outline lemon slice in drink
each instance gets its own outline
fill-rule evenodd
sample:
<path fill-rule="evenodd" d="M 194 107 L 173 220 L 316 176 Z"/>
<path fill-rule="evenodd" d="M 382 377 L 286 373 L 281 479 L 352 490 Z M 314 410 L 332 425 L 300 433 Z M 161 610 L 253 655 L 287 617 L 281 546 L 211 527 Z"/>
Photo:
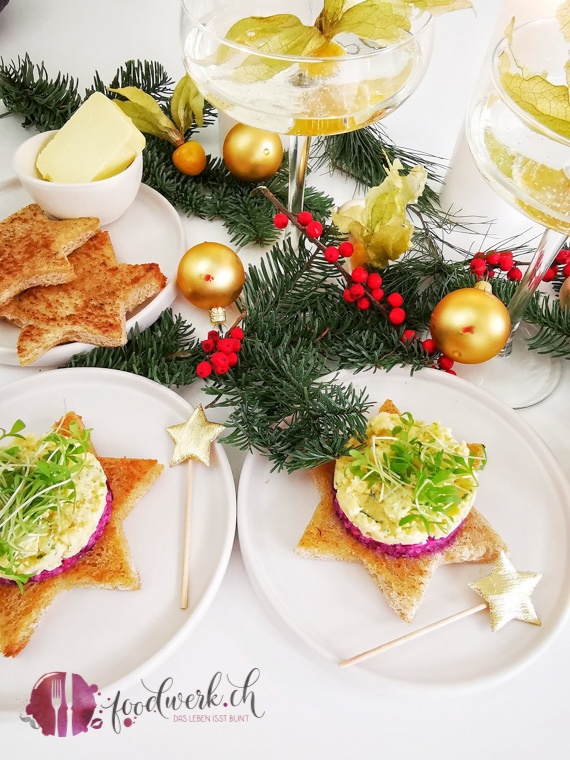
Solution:
<path fill-rule="evenodd" d="M 570 231 L 570 180 L 563 168 L 558 170 L 535 161 L 509 148 L 499 141 L 488 129 L 485 134 L 485 145 L 490 159 L 500 172 L 511 181 L 513 195 L 519 190 L 524 198 L 530 198 L 535 203 L 529 203 L 519 198 L 514 201 L 530 218 L 545 226 L 565 232 Z"/>

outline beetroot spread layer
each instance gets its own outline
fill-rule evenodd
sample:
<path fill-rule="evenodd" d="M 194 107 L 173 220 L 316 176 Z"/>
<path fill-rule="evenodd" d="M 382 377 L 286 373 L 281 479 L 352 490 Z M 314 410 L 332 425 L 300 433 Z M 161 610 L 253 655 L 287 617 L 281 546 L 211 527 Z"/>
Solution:
<path fill-rule="evenodd" d="M 354 525 L 343 511 L 338 501 L 336 490 L 333 486 L 332 491 L 334 509 L 345 528 L 353 537 L 365 546 L 378 552 L 394 557 L 418 557 L 435 553 L 449 546 L 455 539 L 459 529 L 463 524 L 464 520 L 448 535 L 437 539 L 430 536 L 426 542 L 411 544 L 387 544 L 364 535 L 356 525 Z"/>
<path fill-rule="evenodd" d="M 107 480 L 107 487 L 106 504 L 99 520 L 97 526 L 85 545 L 83 546 L 81 550 L 71 557 L 65 558 L 59 566 L 51 570 L 45 570 L 29 578 L 26 582 L 33 582 L 46 580 L 50 578 L 55 577 L 72 568 L 95 544 L 101 536 L 111 517 L 113 501 L 113 497 L 109 483 Z M 9 584 L 17 584 L 12 580 L 0 577 L 0 583 Z"/>

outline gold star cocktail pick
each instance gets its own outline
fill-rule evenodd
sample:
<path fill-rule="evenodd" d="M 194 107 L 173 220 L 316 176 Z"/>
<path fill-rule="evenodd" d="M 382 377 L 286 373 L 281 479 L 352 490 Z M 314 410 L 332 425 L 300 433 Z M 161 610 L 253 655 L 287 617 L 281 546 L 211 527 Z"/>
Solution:
<path fill-rule="evenodd" d="M 186 461 L 188 462 L 187 473 L 187 487 L 183 555 L 181 598 L 180 605 L 181 609 L 188 609 L 189 567 L 189 552 L 191 521 L 192 487 L 193 483 L 193 461 L 198 461 L 209 467 L 210 462 L 210 448 L 212 444 L 224 429 L 223 425 L 209 422 L 206 417 L 202 406 L 198 405 L 186 422 L 171 426 L 166 428 L 175 445 L 170 465 L 171 467 Z"/>
<path fill-rule="evenodd" d="M 510 621 L 516 619 L 536 625 L 541 625 L 541 621 L 536 613 L 530 597 L 534 589 L 542 577 L 542 574 L 533 572 L 520 572 L 515 569 L 505 552 L 501 551 L 490 574 L 468 585 L 486 600 L 484 602 L 433 623 L 420 629 L 356 655 L 339 663 L 341 667 L 349 666 L 449 624 L 485 609 L 489 610 L 492 631 L 496 631 Z"/>

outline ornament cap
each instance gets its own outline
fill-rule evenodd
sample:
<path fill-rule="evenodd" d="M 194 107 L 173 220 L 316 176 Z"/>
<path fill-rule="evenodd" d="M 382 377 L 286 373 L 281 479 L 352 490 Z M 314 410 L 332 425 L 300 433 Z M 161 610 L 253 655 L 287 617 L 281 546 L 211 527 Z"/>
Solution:
<path fill-rule="evenodd" d="M 484 292 L 491 293 L 492 293 L 492 287 L 490 283 L 486 280 L 479 280 L 473 287 Z"/>
<path fill-rule="evenodd" d="M 214 307 L 209 310 L 210 321 L 214 325 L 219 325 L 225 323 L 226 319 L 226 311 L 224 307 Z"/>

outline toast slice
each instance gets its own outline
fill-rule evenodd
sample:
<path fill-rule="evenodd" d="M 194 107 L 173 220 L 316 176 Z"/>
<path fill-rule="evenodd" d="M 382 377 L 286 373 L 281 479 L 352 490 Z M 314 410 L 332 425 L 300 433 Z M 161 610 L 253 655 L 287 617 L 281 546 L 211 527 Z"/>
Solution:
<path fill-rule="evenodd" d="M 20 292 L 35 286 L 54 285 L 71 281 L 75 275 L 67 257 L 97 232 L 99 228 L 99 219 L 87 217 L 67 220 L 53 221 L 35 204 L 31 204 L 10 216 L 0 223 L 0 305 L 6 303 Z"/>
<path fill-rule="evenodd" d="M 122 523 L 136 503 L 150 488 L 162 472 L 164 466 L 153 460 L 118 458 L 98 458 L 108 479 L 113 497 L 113 505 L 111 517 L 98 541 L 74 566 L 57 576 L 42 581 L 26 583 L 23 594 L 14 584 L 6 585 L 0 583 L 0 652 L 7 657 L 13 657 L 19 654 L 28 643 L 43 613 L 60 593 L 75 586 L 90 586 L 122 590 L 137 590 L 140 586 L 140 579 L 133 565 Z M 73 420 L 82 426 L 81 417 L 70 412 L 59 424 L 65 430 Z"/>
<path fill-rule="evenodd" d="M 433 575 L 440 565 L 470 562 L 478 563 L 495 561 L 500 551 L 507 551 L 506 545 L 481 514 L 473 508 L 458 531 L 455 540 L 450 545 L 438 552 L 418 557 L 392 557 L 365 546 L 349 534 L 336 514 L 333 504 L 333 488 L 335 462 L 329 462 L 312 470 L 312 475 L 320 493 L 320 501 L 295 550 L 296 554 L 302 557 L 355 562 L 360 562 L 366 569 L 394 611 L 406 622 L 411 622 L 416 613 Z M 399 414 L 398 410 L 390 400 L 379 410 Z M 474 444 L 469 447 L 474 454 L 481 456 L 483 452 L 481 444 Z"/>
<path fill-rule="evenodd" d="M 64 284 L 32 288 L 20 294 L 0 308 L 0 314 L 22 328 L 18 339 L 17 352 L 21 366 L 31 364 L 56 345 L 74 341 L 109 347 L 124 345 L 127 341 L 126 314 L 149 298 L 158 294 L 166 286 L 166 279 L 157 264 L 121 264 L 117 262 L 108 232 L 100 232 L 70 256 L 69 262 L 75 273 L 75 280 Z"/>

